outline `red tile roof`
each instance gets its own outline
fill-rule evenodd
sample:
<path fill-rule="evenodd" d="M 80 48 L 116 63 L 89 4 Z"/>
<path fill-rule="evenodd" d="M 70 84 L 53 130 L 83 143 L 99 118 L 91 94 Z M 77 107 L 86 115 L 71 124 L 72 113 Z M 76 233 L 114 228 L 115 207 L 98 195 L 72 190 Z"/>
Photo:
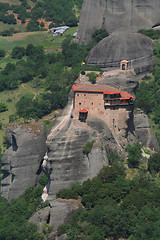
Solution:
<path fill-rule="evenodd" d="M 120 94 L 121 96 L 121 100 L 125 99 L 136 98 L 129 94 L 130 93 L 120 91 L 120 89 L 112 87 L 113 86 L 105 85 L 89 84 L 74 84 L 72 87 L 75 92 L 92 92 L 96 93 L 111 94 Z"/>
<path fill-rule="evenodd" d="M 85 109 L 83 109 L 78 112 L 82 113 L 86 113 L 89 112 Z"/>

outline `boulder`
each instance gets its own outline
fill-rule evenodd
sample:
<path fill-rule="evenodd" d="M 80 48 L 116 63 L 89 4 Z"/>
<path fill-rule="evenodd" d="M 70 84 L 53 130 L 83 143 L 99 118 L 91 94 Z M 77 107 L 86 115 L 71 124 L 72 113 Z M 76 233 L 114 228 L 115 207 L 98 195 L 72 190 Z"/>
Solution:
<path fill-rule="evenodd" d="M 115 74 L 111 75 L 107 71 L 108 75 L 103 77 L 102 78 L 98 80 L 98 84 L 103 85 L 110 85 L 116 88 L 122 89 L 120 90 L 123 91 L 127 92 L 133 96 L 135 96 L 137 87 L 138 87 L 139 83 L 139 79 L 135 74 L 131 72 L 132 73 L 124 73 L 119 71 L 118 74 L 114 75 Z M 103 74 L 105 75 L 105 73 Z"/>
<path fill-rule="evenodd" d="M 129 62 L 128 64 L 128 68 L 131 69 L 136 69 L 136 72 L 139 73 L 145 69 L 143 68 L 150 69 L 148 68 L 152 66 L 152 58 L 154 45 L 151 39 L 139 33 L 135 33 L 128 31 L 116 31 L 109 36 L 101 40 L 90 52 L 86 59 L 87 66 L 88 65 L 98 65 L 103 68 L 107 69 L 114 68 L 120 68 L 120 62 L 125 59 Z"/>
<path fill-rule="evenodd" d="M 91 39 L 92 33 L 97 29 L 104 29 L 110 34 L 116 30 L 120 29 L 126 31 L 130 30 L 135 32 L 140 29 L 148 29 L 158 25 L 160 25 L 160 0 L 154 0 L 151 1 L 147 0 L 135 0 L 131 1 L 125 0 L 84 0 L 80 16 L 80 20 L 79 25 L 77 36 L 77 42 L 80 44 L 88 44 Z"/>
<path fill-rule="evenodd" d="M 37 225 L 38 226 L 38 230 L 41 234 L 43 231 L 43 223 L 47 223 L 48 224 L 50 220 L 50 207 L 46 207 L 42 209 L 41 209 L 35 213 L 30 217 L 29 222 L 31 222 Z"/>
<path fill-rule="evenodd" d="M 2 196 L 3 196 L 9 200 L 19 197 L 27 188 L 35 186 L 37 184 L 39 171 L 43 157 L 46 151 L 46 136 L 45 129 L 41 126 L 34 128 L 34 129 L 29 126 L 27 128 L 23 128 L 19 127 L 15 128 L 8 128 L 6 131 L 6 137 L 8 144 L 8 146 L 2 158 L 2 171 L 3 175 L 1 185 L 1 192 Z"/>

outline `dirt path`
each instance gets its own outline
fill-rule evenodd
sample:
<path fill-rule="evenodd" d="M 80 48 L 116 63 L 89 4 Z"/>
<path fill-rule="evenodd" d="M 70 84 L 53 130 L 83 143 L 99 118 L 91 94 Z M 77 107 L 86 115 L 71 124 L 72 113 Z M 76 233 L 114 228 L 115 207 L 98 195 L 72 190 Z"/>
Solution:
<path fill-rule="evenodd" d="M 26 88 L 24 84 L 21 84 L 22 87 L 28 91 L 34 94 L 34 96 L 32 100 L 32 103 L 36 98 L 37 94 L 33 91 Z"/>

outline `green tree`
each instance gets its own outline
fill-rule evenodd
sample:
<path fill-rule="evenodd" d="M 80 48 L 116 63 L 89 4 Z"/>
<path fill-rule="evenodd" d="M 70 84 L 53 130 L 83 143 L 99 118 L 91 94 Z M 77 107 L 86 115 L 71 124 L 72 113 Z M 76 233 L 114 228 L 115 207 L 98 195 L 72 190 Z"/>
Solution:
<path fill-rule="evenodd" d="M 0 112 L 3 112 L 8 110 L 8 108 L 6 104 L 1 102 L 0 105 Z"/>
<path fill-rule="evenodd" d="M 1 49 L 0 50 L 0 58 L 5 57 L 5 50 Z"/>
<path fill-rule="evenodd" d="M 160 170 L 160 150 L 159 152 L 154 154 L 149 158 L 148 163 L 148 169 L 150 173 L 154 172 L 158 173 Z"/>
<path fill-rule="evenodd" d="M 104 29 L 96 29 L 92 34 L 92 38 L 98 43 L 100 41 L 104 38 L 108 36 L 109 35 L 107 31 Z"/>
<path fill-rule="evenodd" d="M 133 146 L 129 145 L 126 149 L 128 153 L 128 159 L 127 157 L 129 167 L 138 167 L 140 160 L 142 157 L 141 147 L 143 147 L 138 143 L 137 143 Z"/>
<path fill-rule="evenodd" d="M 24 47 L 20 47 L 16 46 L 17 47 L 14 47 L 11 54 L 12 58 L 21 59 L 25 54 L 25 48 Z"/>
<path fill-rule="evenodd" d="M 106 182 L 110 183 L 114 182 L 114 181 L 117 177 L 118 176 L 118 172 L 116 168 L 117 167 L 111 166 L 104 166 L 100 171 L 98 174 L 98 176 L 102 181 L 104 183 L 108 183 Z"/>
<path fill-rule="evenodd" d="M 91 142 L 87 142 L 85 146 L 83 148 L 83 153 L 88 156 L 88 155 L 91 151 L 93 147 L 93 145 L 95 141 L 94 140 Z"/>
<path fill-rule="evenodd" d="M 39 22 L 35 20 L 30 20 L 27 25 L 26 29 L 28 32 L 37 31 L 39 30 Z"/>
<path fill-rule="evenodd" d="M 96 82 L 97 74 L 93 72 L 89 73 L 85 76 L 89 77 L 89 81 L 93 84 L 97 83 Z"/>

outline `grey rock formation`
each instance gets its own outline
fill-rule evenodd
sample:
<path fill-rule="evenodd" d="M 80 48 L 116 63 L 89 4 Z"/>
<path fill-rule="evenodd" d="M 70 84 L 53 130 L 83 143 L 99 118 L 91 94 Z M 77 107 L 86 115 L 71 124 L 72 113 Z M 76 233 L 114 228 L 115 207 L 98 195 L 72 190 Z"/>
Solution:
<path fill-rule="evenodd" d="M 79 44 L 87 44 L 91 40 L 91 36 L 95 29 L 106 29 L 108 32 L 110 34 L 118 29 L 125 30 L 129 30 L 136 31 L 139 29 L 148 29 L 154 27 L 152 26 L 160 25 L 160 1 L 158 0 L 128 0 L 84 0 L 82 8 L 80 17 L 80 21 L 77 36 L 77 40 Z"/>
<path fill-rule="evenodd" d="M 120 72 L 122 73 L 115 75 L 109 75 L 98 80 L 98 84 L 103 85 L 111 85 L 116 88 L 120 88 L 121 90 L 129 93 L 133 96 L 135 96 L 137 87 L 138 87 L 139 83 L 139 79 L 136 75 L 136 74 L 128 72 L 129 73 L 124 73 Z"/>
<path fill-rule="evenodd" d="M 99 171 L 103 165 L 107 164 L 107 158 L 103 152 L 101 151 L 100 146 L 95 146 L 96 150 L 93 149 L 92 156 L 94 151 L 96 152 L 94 159 L 91 156 L 87 157 L 83 154 L 83 148 L 88 141 L 92 141 L 96 136 L 96 132 L 92 134 L 92 129 L 87 126 L 86 124 L 82 123 L 77 120 L 73 120 L 68 128 L 69 129 L 64 128 L 55 136 L 50 144 L 48 144 L 48 158 L 47 163 L 45 168 L 47 173 L 49 173 L 50 184 L 49 189 L 49 195 L 48 199 L 52 199 L 55 198 L 57 192 L 61 189 L 68 188 L 74 183 L 81 183 L 88 178 L 94 177 Z"/>
<path fill-rule="evenodd" d="M 135 133 L 136 133 L 137 140 L 141 142 L 143 146 L 148 147 L 153 150 L 157 151 L 159 150 L 158 143 L 158 142 L 155 135 L 152 130 L 150 125 L 148 117 L 144 113 L 142 110 L 138 110 L 138 111 L 134 116 Z"/>
<path fill-rule="evenodd" d="M 136 69 L 137 69 L 137 72 L 141 72 L 146 66 L 146 71 L 148 66 L 148 69 L 152 64 L 153 47 L 154 47 L 153 43 L 151 39 L 141 34 L 124 31 L 116 31 L 109 36 L 101 40 L 90 52 L 86 59 L 87 65 L 99 65 L 100 67 L 107 68 L 120 68 L 120 61 L 125 59 L 129 61 L 129 68 Z"/>
<path fill-rule="evenodd" d="M 43 228 L 43 223 L 51 224 L 52 226 L 52 230 L 53 232 L 57 230 L 58 226 L 64 222 L 70 222 L 71 218 L 72 215 L 74 210 L 78 209 L 81 204 L 79 200 L 71 199 L 67 200 L 63 199 L 57 199 L 53 201 L 51 201 L 51 206 L 49 207 L 45 207 L 45 208 L 40 210 L 33 214 L 33 216 L 28 220 L 38 225 L 38 231 L 41 232 L 42 232 Z"/>
<path fill-rule="evenodd" d="M 43 129 L 41 126 L 33 130 L 32 128 L 28 127 L 28 129 L 24 128 L 8 128 L 6 131 L 6 138 L 8 142 L 8 147 L 5 152 L 2 158 L 2 168 L 3 176 L 1 184 L 1 192 L 2 196 L 3 196 L 9 200 L 19 197 L 27 188 L 35 186 L 37 182 L 39 169 L 44 155 L 46 151 L 46 136 L 44 128 Z"/>
<path fill-rule="evenodd" d="M 35 223 L 38 227 L 38 230 L 41 234 L 43 230 L 43 223 L 45 223 L 49 224 L 50 218 L 50 207 L 46 207 L 42 209 L 41 209 L 35 213 L 30 217 L 29 222 Z"/>

